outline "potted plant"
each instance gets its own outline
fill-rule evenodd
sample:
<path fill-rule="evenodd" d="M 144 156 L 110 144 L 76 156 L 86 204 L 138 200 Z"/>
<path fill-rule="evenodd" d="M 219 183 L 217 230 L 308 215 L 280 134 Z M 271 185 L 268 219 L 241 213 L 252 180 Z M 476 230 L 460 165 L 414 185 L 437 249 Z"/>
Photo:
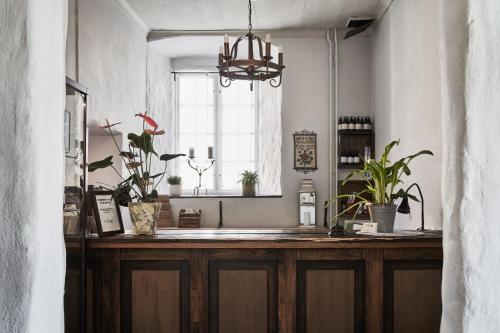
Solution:
<path fill-rule="evenodd" d="M 336 218 L 349 211 L 355 209 L 354 219 L 360 206 L 367 205 L 369 210 L 370 216 L 373 223 L 378 223 L 378 232 L 393 232 L 396 211 L 398 207 L 393 203 L 400 198 L 409 198 L 416 201 L 419 201 L 416 197 L 407 193 L 401 188 L 398 189 L 398 185 L 403 184 L 402 177 L 411 175 L 409 164 L 416 156 L 425 155 L 434 155 L 430 150 L 423 150 L 415 154 L 402 158 L 391 164 L 388 158 L 390 152 L 395 146 L 399 144 L 399 140 L 390 143 L 386 146 L 380 160 L 369 159 L 364 161 L 363 169 L 353 170 L 343 181 L 343 185 L 355 175 L 359 176 L 366 181 L 366 186 L 364 190 L 354 195 L 359 201 L 338 214 Z M 352 197 L 353 195 L 348 194 L 346 195 L 340 195 L 330 201 L 327 205 L 330 205 L 339 198 Z M 369 200 L 362 195 L 369 194 L 373 199 Z"/>
<path fill-rule="evenodd" d="M 162 180 L 166 172 L 167 166 L 167 161 L 174 159 L 185 154 L 167 154 L 159 155 L 154 149 L 154 141 L 155 137 L 165 134 L 164 130 L 158 130 L 158 125 L 146 112 L 134 115 L 142 119 L 142 130 L 141 134 L 129 133 L 127 137 L 129 141 L 127 150 L 123 150 L 118 144 L 111 128 L 121 123 L 110 124 L 106 118 L 106 125 L 98 127 L 108 130 L 115 144 L 118 154 L 124 162 L 128 175 L 123 177 L 113 165 L 112 160 L 113 156 L 109 156 L 102 160 L 93 162 L 88 165 L 88 171 L 93 172 L 98 169 L 111 167 L 122 180 L 116 187 L 115 194 L 115 198 L 121 206 L 128 206 L 134 233 L 139 234 L 154 235 L 158 221 L 161 207 L 161 202 L 157 202 L 158 197 L 158 193 L 156 189 Z M 153 157 L 165 162 L 164 171 L 154 174 L 151 171 Z"/>
<path fill-rule="evenodd" d="M 242 196 L 247 197 L 254 197 L 256 194 L 256 184 L 259 184 L 259 177 L 257 171 L 243 170 L 245 171 L 241 174 L 239 182 L 243 183 L 242 184 Z"/>
<path fill-rule="evenodd" d="M 181 186 L 182 178 L 179 176 L 171 176 L 167 178 L 167 181 L 170 186 L 170 195 L 173 196 L 180 196 L 182 193 L 182 184 Z"/>

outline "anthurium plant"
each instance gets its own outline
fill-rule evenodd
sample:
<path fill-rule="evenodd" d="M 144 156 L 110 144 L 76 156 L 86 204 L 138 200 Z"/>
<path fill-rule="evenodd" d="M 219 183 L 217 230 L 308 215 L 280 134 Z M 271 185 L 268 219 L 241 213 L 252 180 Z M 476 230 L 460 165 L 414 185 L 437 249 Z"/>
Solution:
<path fill-rule="evenodd" d="M 166 154 L 158 155 L 154 148 L 155 137 L 166 134 L 164 130 L 160 130 L 156 121 L 145 113 L 141 113 L 134 115 L 142 119 L 142 132 L 139 134 L 133 133 L 129 133 L 127 137 L 129 141 L 128 146 L 128 150 L 122 150 L 118 144 L 112 129 L 121 123 L 116 123 L 110 124 L 107 118 L 105 124 L 99 127 L 109 132 L 115 144 L 118 154 L 125 164 L 128 174 L 124 177 L 118 171 L 113 164 L 113 155 L 109 156 L 102 160 L 93 162 L 88 165 L 89 172 L 110 167 L 115 171 L 122 180 L 116 187 L 115 194 L 120 205 L 126 206 L 130 202 L 134 200 L 142 202 L 154 201 L 158 196 L 157 188 L 166 173 L 167 167 L 167 162 L 185 154 Z M 151 170 L 153 158 L 158 159 L 165 162 L 163 171 L 158 173 L 152 174 Z"/>
<path fill-rule="evenodd" d="M 383 153 L 378 161 L 374 159 L 364 160 L 363 168 L 352 171 L 343 181 L 342 186 L 346 184 L 352 177 L 358 176 L 366 181 L 365 189 L 355 194 L 348 194 L 340 195 L 329 201 L 328 206 L 332 205 L 337 199 L 353 197 L 360 200 L 338 214 L 335 219 L 353 209 L 357 212 L 359 207 L 366 204 L 371 205 L 387 205 L 394 204 L 394 201 L 400 198 L 409 198 L 415 201 L 419 201 L 416 197 L 407 193 L 403 188 L 397 187 L 403 183 L 402 177 L 411 175 L 411 171 L 409 165 L 412 160 L 421 155 L 434 155 L 430 150 L 422 150 L 415 154 L 401 158 L 392 164 L 389 158 L 390 151 L 401 141 L 397 140 L 390 143 L 386 146 Z M 367 198 L 371 196 L 371 200 Z"/>

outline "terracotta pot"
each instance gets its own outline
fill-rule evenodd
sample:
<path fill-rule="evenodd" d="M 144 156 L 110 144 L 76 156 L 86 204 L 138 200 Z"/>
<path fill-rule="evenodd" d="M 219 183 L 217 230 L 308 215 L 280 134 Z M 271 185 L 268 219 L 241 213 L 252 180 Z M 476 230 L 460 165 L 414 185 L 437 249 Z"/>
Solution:
<path fill-rule="evenodd" d="M 170 195 L 173 196 L 181 196 L 182 192 L 182 186 L 181 184 L 178 184 L 174 185 L 170 185 Z"/>
<path fill-rule="evenodd" d="M 139 202 L 135 203 L 128 203 L 129 212 L 132 224 L 133 233 L 141 235 L 153 235 L 155 234 L 159 219 L 161 207 L 161 202 Z"/>
<path fill-rule="evenodd" d="M 396 213 L 397 209 L 397 205 L 393 204 L 374 204 L 369 206 L 369 210 L 372 222 L 378 224 L 377 228 L 378 232 L 385 233 L 391 233 L 393 232 Z"/>
<path fill-rule="evenodd" d="M 255 185 L 254 183 L 243 183 L 242 186 L 242 196 L 247 197 L 255 197 L 256 194 Z"/>

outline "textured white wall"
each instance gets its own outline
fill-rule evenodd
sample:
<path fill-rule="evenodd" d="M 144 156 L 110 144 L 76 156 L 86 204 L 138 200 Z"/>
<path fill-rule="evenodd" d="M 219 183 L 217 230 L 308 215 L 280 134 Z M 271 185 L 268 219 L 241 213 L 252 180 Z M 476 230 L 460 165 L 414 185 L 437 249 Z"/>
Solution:
<path fill-rule="evenodd" d="M 500 16 L 500 3 L 495 0 L 473 1 L 459 1 L 445 0 L 442 7 L 443 29 L 442 47 L 443 53 L 443 80 L 444 140 L 447 144 L 444 153 L 443 184 L 444 228 L 444 247 L 445 259 L 443 275 L 443 309 L 442 332 L 500 332 L 500 289 L 498 281 L 500 274 L 500 230 L 498 226 L 498 203 L 500 199 L 500 175 L 496 171 L 500 163 L 497 144 L 500 138 L 500 96 L 498 92 L 500 85 L 500 56 L 497 51 L 500 38 L 500 26 L 497 21 Z"/>
<path fill-rule="evenodd" d="M 78 2 L 78 62 L 79 82 L 88 87 L 90 92 L 89 105 L 89 120 L 90 124 L 102 123 L 106 117 L 112 122 L 123 122 L 119 129 L 124 133 L 141 128 L 140 122 L 133 118 L 135 113 L 143 112 L 146 108 L 146 36 L 147 32 L 143 30 L 116 0 L 87 0 Z"/>
<path fill-rule="evenodd" d="M 0 288 L 0 332 L 63 332 L 63 304 L 65 257 L 62 222 L 64 149 L 63 140 L 65 38 L 66 28 L 66 1 L 54 0 L 42 3 L 36 0 L 9 0 L 0 2 L 0 93 L 0 113 L 2 117 L 0 124 L 0 175 L 2 182 L 0 189 Z"/>
<path fill-rule="evenodd" d="M 440 91 L 439 32 L 439 1 L 431 0 L 395 0 L 385 15 L 375 28 L 372 44 L 372 71 L 373 103 L 375 110 L 376 151 L 378 156 L 382 153 L 385 145 L 393 140 L 401 139 L 401 144 L 394 151 L 392 155 L 394 159 L 411 154 L 423 149 L 428 149 L 434 152 L 434 157 L 422 157 L 413 161 L 411 167 L 412 175 L 405 180 L 405 187 L 416 181 L 421 187 L 424 195 L 426 224 L 440 229 L 442 225 L 441 192 L 442 144 L 442 117 Z M 407 215 L 397 214 L 396 228 L 414 229 L 420 225 L 420 204 L 412 201 L 412 220 Z"/>
<path fill-rule="evenodd" d="M 153 118 L 160 124 L 161 128 L 165 130 L 167 134 L 155 138 L 155 145 L 156 149 L 159 154 L 168 153 L 174 153 L 174 129 L 175 125 L 174 112 L 172 112 L 173 106 L 173 98 L 172 79 L 170 59 L 157 51 L 148 44 L 147 49 L 147 108 Z M 167 193 L 166 176 L 157 188 L 159 193 Z M 164 162 L 158 160 L 152 167 L 156 169 L 155 173 L 164 171 Z M 174 162 L 168 162 L 169 166 Z"/>

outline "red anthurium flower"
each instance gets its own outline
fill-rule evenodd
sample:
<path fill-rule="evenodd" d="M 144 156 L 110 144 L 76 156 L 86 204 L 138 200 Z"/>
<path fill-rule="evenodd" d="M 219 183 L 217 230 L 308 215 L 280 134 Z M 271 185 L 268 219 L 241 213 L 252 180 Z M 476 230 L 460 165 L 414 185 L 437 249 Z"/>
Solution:
<path fill-rule="evenodd" d="M 134 116 L 137 116 L 143 118 L 146 123 L 147 123 L 155 129 L 158 128 L 158 125 L 155 120 L 154 120 L 146 114 L 146 112 L 143 114 L 139 113 Z"/>
<path fill-rule="evenodd" d="M 156 131 L 156 130 L 145 129 L 144 132 L 145 133 L 151 135 L 161 135 L 165 134 L 165 131 L 164 130 L 160 130 Z"/>

